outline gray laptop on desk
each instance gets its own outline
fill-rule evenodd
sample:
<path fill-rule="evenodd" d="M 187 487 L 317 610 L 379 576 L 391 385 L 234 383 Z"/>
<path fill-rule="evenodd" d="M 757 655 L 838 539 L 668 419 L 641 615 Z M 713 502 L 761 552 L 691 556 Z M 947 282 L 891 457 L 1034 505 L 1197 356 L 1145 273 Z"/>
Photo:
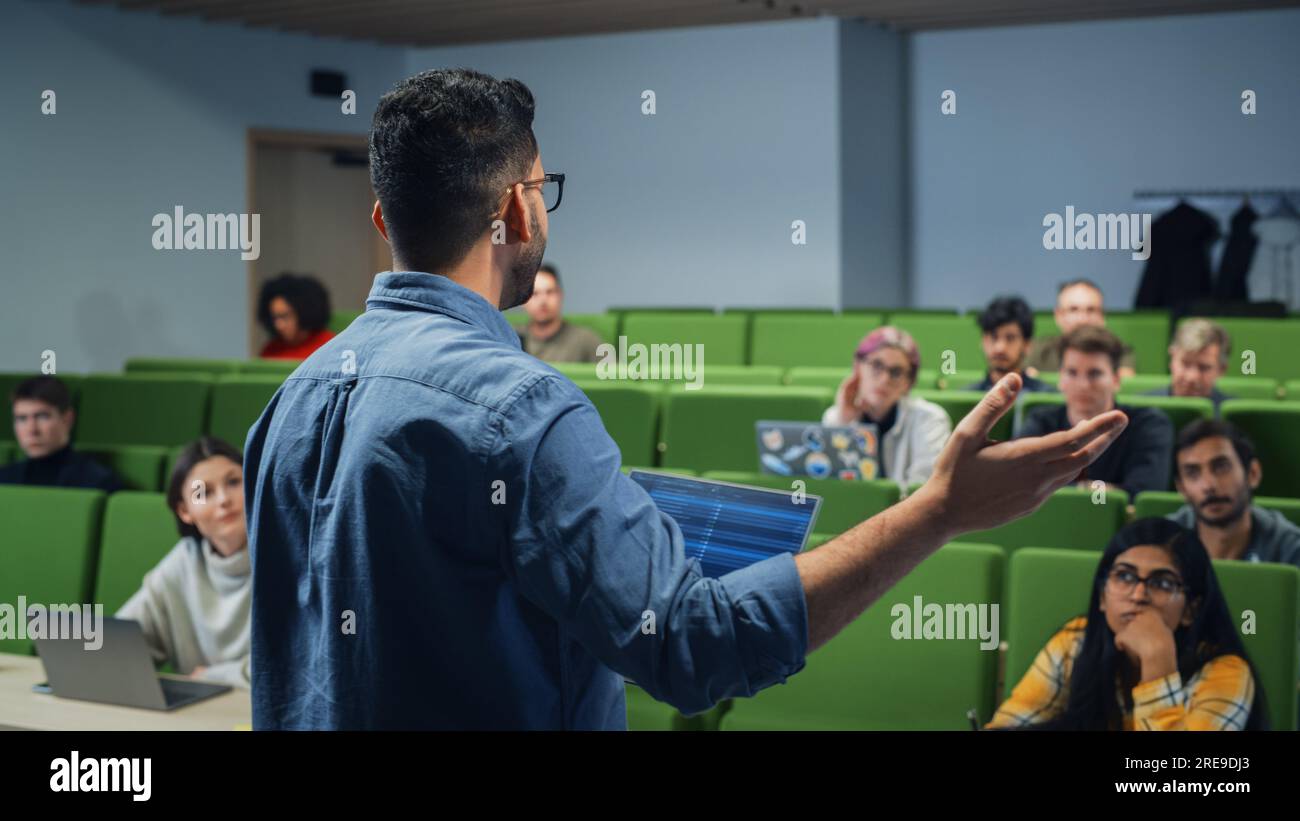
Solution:
<path fill-rule="evenodd" d="M 58 697 L 155 710 L 170 710 L 227 692 L 232 688 L 226 685 L 160 677 L 156 672 L 140 626 L 134 621 L 105 617 L 102 628 L 104 641 L 98 649 L 86 649 L 84 639 L 35 639 L 34 643 L 47 675 L 49 688 Z"/>

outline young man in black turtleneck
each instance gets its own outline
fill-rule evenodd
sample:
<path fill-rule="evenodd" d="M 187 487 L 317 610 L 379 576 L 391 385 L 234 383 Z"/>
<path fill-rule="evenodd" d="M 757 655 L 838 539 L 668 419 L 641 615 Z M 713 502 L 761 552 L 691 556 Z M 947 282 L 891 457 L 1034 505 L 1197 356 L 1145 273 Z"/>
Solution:
<path fill-rule="evenodd" d="M 68 388 L 55 376 L 36 376 L 22 382 L 12 391 L 11 402 L 15 437 L 27 458 L 0 468 L 0 484 L 12 484 L 99 489 L 110 493 L 125 488 L 110 469 L 73 450 L 70 444 L 70 435 L 75 419 Z"/>

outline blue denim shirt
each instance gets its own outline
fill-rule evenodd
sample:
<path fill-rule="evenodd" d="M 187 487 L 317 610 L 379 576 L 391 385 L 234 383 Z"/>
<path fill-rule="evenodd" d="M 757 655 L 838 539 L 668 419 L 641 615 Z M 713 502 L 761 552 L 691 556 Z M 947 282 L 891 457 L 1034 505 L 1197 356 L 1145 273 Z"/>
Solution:
<path fill-rule="evenodd" d="M 376 277 L 363 315 L 304 362 L 279 389 L 248 435 L 245 454 L 245 492 L 253 573 L 252 692 L 254 728 L 486 728 L 625 729 L 624 676 L 687 713 L 702 711 L 725 697 L 750 695 L 802 669 L 807 646 L 807 604 L 792 556 L 776 557 L 712 580 L 685 556 L 680 530 L 620 468 L 620 455 L 589 400 L 568 378 L 520 350 L 518 336 L 498 310 L 479 295 L 439 275 L 387 271 Z"/>

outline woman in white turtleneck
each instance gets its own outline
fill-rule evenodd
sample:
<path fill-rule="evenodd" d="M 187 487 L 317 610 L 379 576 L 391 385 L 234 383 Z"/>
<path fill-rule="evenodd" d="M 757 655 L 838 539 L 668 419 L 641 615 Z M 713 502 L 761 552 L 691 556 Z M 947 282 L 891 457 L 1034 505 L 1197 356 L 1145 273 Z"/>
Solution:
<path fill-rule="evenodd" d="M 169 480 L 167 502 L 176 517 L 182 539 L 144 579 L 142 587 L 118 612 L 117 617 L 139 621 L 156 663 L 169 662 L 179 674 L 245 687 L 249 687 L 251 575 L 244 511 L 242 456 L 236 449 L 218 438 L 203 437 L 184 448 Z"/>

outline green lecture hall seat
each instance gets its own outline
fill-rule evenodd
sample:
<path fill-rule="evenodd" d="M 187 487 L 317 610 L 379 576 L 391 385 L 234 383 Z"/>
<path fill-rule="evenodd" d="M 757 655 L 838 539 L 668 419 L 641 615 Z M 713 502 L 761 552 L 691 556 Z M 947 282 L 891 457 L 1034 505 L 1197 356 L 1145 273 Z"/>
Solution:
<path fill-rule="evenodd" d="M 336 310 L 331 313 L 327 327 L 332 333 L 337 334 L 346 329 L 363 311 L 340 311 Z"/>
<path fill-rule="evenodd" d="M 899 501 L 900 491 L 898 484 L 890 480 L 846 481 L 835 479 L 815 479 L 807 477 L 790 477 L 743 471 L 707 471 L 702 478 L 719 481 L 777 489 L 789 492 L 794 490 L 793 482 L 799 480 L 805 483 L 804 489 L 807 494 L 822 497 L 822 504 L 814 524 L 814 532 L 825 535 L 835 535 L 848 530 Z"/>
<path fill-rule="evenodd" d="M 937 370 L 932 386 L 940 390 L 958 391 L 969 390 L 969 386 L 981 382 L 987 374 L 984 370 L 958 370 L 952 373 L 945 373 Z M 922 384 L 919 373 L 917 387 L 925 388 L 930 386 Z"/>
<path fill-rule="evenodd" d="M 1118 489 L 1104 491 L 1097 497 L 1105 499 L 1103 504 L 1094 503 L 1094 491 L 1073 487 L 1059 489 L 1035 512 L 997 528 L 970 533 L 963 537 L 966 541 L 998 545 L 1011 552 L 1030 546 L 1092 551 L 1103 551 L 1110 539 L 1123 525 L 1129 500 L 1127 494 Z"/>
<path fill-rule="evenodd" d="M 1216 317 L 1212 320 L 1230 334 L 1232 349 L 1228 365 L 1228 372 L 1235 375 L 1241 373 L 1243 368 L 1253 362 L 1254 373 L 1249 375 L 1284 381 L 1300 378 L 1300 356 L 1296 355 L 1300 348 L 1300 322 L 1295 319 L 1271 319 Z"/>
<path fill-rule="evenodd" d="M 1300 423 L 1300 402 L 1286 402 L 1241 399 L 1224 402 L 1221 406 L 1222 417 L 1242 431 L 1252 441 L 1264 467 L 1262 480 L 1257 492 L 1263 495 L 1300 498 Z"/>
<path fill-rule="evenodd" d="M 576 326 L 585 327 L 595 332 L 603 342 L 617 345 L 617 333 L 618 317 L 612 314 L 586 313 L 587 314 L 567 314 L 563 316 L 564 321 Z"/>
<path fill-rule="evenodd" d="M 940 641 L 893 638 L 898 625 L 915 623 L 916 614 L 906 617 L 920 597 L 922 610 L 927 604 L 994 604 L 1000 601 L 1004 556 L 998 547 L 973 544 L 948 544 L 922 563 L 837 636 L 807 657 L 805 668 L 782 684 L 774 685 L 749 698 L 736 698 L 720 723 L 722 730 L 958 730 L 968 728 L 967 711 L 973 708 L 985 719 L 994 707 L 998 661 L 997 647 L 983 649 L 979 638 Z"/>
<path fill-rule="evenodd" d="M 203 374 L 169 375 L 94 374 L 86 377 L 82 384 L 76 435 L 77 441 L 102 445 L 135 444 L 173 446 L 196 439 L 204 430 L 212 377 Z"/>
<path fill-rule="evenodd" d="M 1106 316 L 1106 326 L 1133 350 L 1137 363 L 1138 374 L 1151 374 L 1162 375 L 1168 373 L 1168 343 L 1170 328 L 1168 314 L 1162 311 L 1117 312 L 1107 311 Z"/>
<path fill-rule="evenodd" d="M 655 388 L 627 381 L 612 381 L 600 383 L 584 383 L 580 385 L 598 412 L 607 431 L 621 451 L 623 465 L 652 465 L 654 460 L 658 417 L 658 396 Z"/>
<path fill-rule="evenodd" d="M 985 365 L 981 342 L 981 332 L 973 316 L 939 315 L 908 311 L 888 313 L 887 323 L 907 331 L 914 339 L 919 349 L 922 367 L 936 370 L 954 369 L 958 371 L 981 370 Z M 953 357 L 944 357 L 944 351 L 952 351 Z"/>
<path fill-rule="evenodd" d="M 835 391 L 852 370 L 852 362 L 837 366 L 799 366 L 790 368 L 784 373 L 783 383 L 789 386 L 826 388 Z"/>
<path fill-rule="evenodd" d="M 1175 438 L 1178 432 L 1190 423 L 1199 419 L 1214 419 L 1214 405 L 1208 398 L 1190 397 L 1144 396 L 1125 395 L 1121 393 L 1116 400 L 1118 404 L 1136 407 L 1149 407 L 1158 409 L 1165 414 L 1173 426 Z"/>
<path fill-rule="evenodd" d="M 827 316 L 768 313 L 755 313 L 753 320 L 750 362 L 756 365 L 840 367 L 846 371 L 853 363 L 857 345 L 868 333 L 881 325 L 882 315 L 874 314 Z"/>
<path fill-rule="evenodd" d="M 218 377 L 212 386 L 211 405 L 207 433 L 223 440 L 242 452 L 248 432 L 284 381 L 278 377 L 267 375 L 234 375 Z"/>
<path fill-rule="evenodd" d="M 15 442 L 0 441 L 0 465 L 5 465 L 23 458 Z"/>
<path fill-rule="evenodd" d="M 238 371 L 239 374 L 256 375 L 275 375 L 283 379 L 290 375 L 301 364 L 302 360 L 292 359 L 254 359 L 241 361 Z"/>
<path fill-rule="evenodd" d="M 105 615 L 112 615 L 139 589 L 146 573 L 153 569 L 180 539 L 175 518 L 167 506 L 165 494 L 126 491 L 111 494 L 105 507 L 95 588 L 95 601 L 104 605 Z"/>
<path fill-rule="evenodd" d="M 714 315 L 683 313 L 648 313 L 639 311 L 623 316 L 622 334 L 627 337 L 627 345 L 641 344 L 647 346 L 647 357 L 653 352 L 648 347 L 654 345 L 703 344 L 703 359 L 706 369 L 710 365 L 747 365 L 746 338 L 746 317 L 739 315 Z"/>
<path fill-rule="evenodd" d="M 1217 381 L 1217 388 L 1230 398 L 1272 400 L 1283 398 L 1283 386 L 1279 380 L 1253 376 L 1224 376 Z"/>
<path fill-rule="evenodd" d="M 166 374 L 183 373 L 201 373 L 213 375 L 232 374 L 238 371 L 244 360 L 236 359 L 219 359 L 188 357 L 133 357 L 126 360 L 124 368 L 125 373 L 137 374 L 162 373 Z"/>
<path fill-rule="evenodd" d="M 5 534 L 0 552 L 0 601 L 17 608 L 20 594 L 28 604 L 56 605 L 91 602 L 102 512 L 106 494 L 96 490 L 0 485 L 0 532 Z M 30 654 L 32 647 L 30 640 L 15 638 L 0 640 L 0 652 Z"/>
<path fill-rule="evenodd" d="M 912 395 L 925 399 L 938 405 L 944 409 L 954 428 L 983 398 L 985 392 L 957 390 L 913 390 Z M 1010 439 L 1014 416 L 1013 411 L 1008 411 L 995 423 L 990 437 L 1001 442 Z"/>
<path fill-rule="evenodd" d="M 754 423 L 761 420 L 819 421 L 834 395 L 827 389 L 787 387 L 764 388 L 747 386 L 719 386 L 701 391 L 670 390 L 665 394 L 659 448 L 661 465 L 668 467 L 684 467 L 700 471 L 711 470 L 757 471 L 759 467 Z"/>
<path fill-rule="evenodd" d="M 1128 396 L 1139 395 L 1155 389 L 1167 387 L 1170 383 L 1170 376 L 1166 374 L 1150 374 L 1144 373 L 1122 378 L 1120 390 L 1120 394 Z"/>
<path fill-rule="evenodd" d="M 96 445 L 88 443 L 75 446 L 76 450 L 84 453 L 112 470 L 130 490 L 153 492 L 162 490 L 162 472 L 168 450 L 162 446 L 148 445 Z"/>
<path fill-rule="evenodd" d="M 1255 612 L 1255 633 L 1241 636 L 1263 683 L 1273 729 L 1295 729 L 1298 632 L 1297 596 L 1300 592 L 1300 572 L 1293 566 L 1214 560 L 1214 566 L 1231 613 L 1238 615 L 1247 610 Z M 1100 555 L 1041 548 L 1026 548 L 1012 556 L 1008 601 L 1010 613 L 1004 694 L 1009 694 L 1048 639 L 1071 618 L 1086 614 L 1091 584 Z M 1235 617 L 1240 632 L 1243 621 Z"/>

